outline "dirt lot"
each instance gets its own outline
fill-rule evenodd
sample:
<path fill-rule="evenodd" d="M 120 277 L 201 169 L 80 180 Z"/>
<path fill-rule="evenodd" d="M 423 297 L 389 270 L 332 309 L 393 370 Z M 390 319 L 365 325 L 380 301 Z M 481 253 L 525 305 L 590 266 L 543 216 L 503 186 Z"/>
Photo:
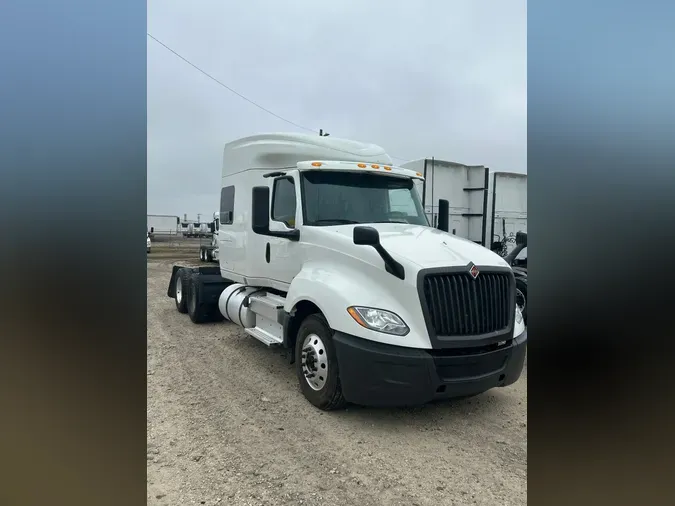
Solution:
<path fill-rule="evenodd" d="M 195 325 L 176 311 L 173 301 L 165 296 L 171 268 L 177 255 L 172 252 L 153 251 L 148 260 L 147 485 L 149 505 L 420 505 L 526 505 L 527 483 L 527 370 L 514 386 L 491 391 L 473 399 L 431 405 L 414 409 L 376 409 L 349 407 L 347 411 L 324 413 L 314 408 L 301 396 L 293 370 L 283 351 L 268 348 L 230 323 Z"/>

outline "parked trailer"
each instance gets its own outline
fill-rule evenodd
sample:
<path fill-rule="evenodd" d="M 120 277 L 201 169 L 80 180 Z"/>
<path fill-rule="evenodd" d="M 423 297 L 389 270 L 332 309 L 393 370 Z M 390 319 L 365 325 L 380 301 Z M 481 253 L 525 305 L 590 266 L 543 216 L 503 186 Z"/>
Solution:
<path fill-rule="evenodd" d="M 490 247 L 505 257 L 516 245 L 516 234 L 520 232 L 527 233 L 527 174 L 500 172 L 496 172 L 491 175 L 490 181 L 488 209 L 490 229 L 488 235 L 491 239 Z"/>
<path fill-rule="evenodd" d="M 439 210 L 435 199 L 441 199 L 449 201 L 449 230 L 455 235 L 465 238 L 482 245 L 486 245 L 487 197 L 488 177 L 489 169 L 483 166 L 470 166 L 451 161 L 437 160 L 432 158 L 415 160 L 406 163 L 401 166 L 421 173 L 425 176 L 424 181 L 419 181 L 416 186 L 425 206 L 425 212 L 432 226 L 437 226 L 439 215 Z"/>
<path fill-rule="evenodd" d="M 149 215 L 147 217 L 147 231 L 151 236 L 155 234 L 175 234 L 179 233 L 180 227 L 180 219 L 178 216 L 168 215 Z"/>
<path fill-rule="evenodd" d="M 430 227 L 414 183 L 424 179 L 421 172 L 393 166 L 387 153 L 378 146 L 348 140 L 301 134 L 266 134 L 238 140 L 225 145 L 222 172 L 218 266 L 196 268 L 174 265 L 167 293 L 179 311 L 188 314 L 193 323 L 228 319 L 265 344 L 289 349 L 303 395 L 315 406 L 324 410 L 341 408 L 347 403 L 386 406 L 419 405 L 436 399 L 473 395 L 517 382 L 524 364 L 527 336 L 522 316 L 515 302 L 515 277 L 508 263 L 490 250 L 448 233 L 448 201 L 440 200 L 439 229 Z"/>
<path fill-rule="evenodd" d="M 434 199 L 448 200 L 450 229 L 452 233 L 497 251 L 504 257 L 515 245 L 515 235 L 517 231 L 527 232 L 527 174 L 499 172 L 490 173 L 489 168 L 479 165 L 471 166 L 449 161 L 427 158 L 408 162 L 401 166 L 425 174 L 425 180 L 417 183 L 417 189 L 425 205 L 425 211 L 431 225 L 436 226 L 439 216 L 439 210 Z"/>

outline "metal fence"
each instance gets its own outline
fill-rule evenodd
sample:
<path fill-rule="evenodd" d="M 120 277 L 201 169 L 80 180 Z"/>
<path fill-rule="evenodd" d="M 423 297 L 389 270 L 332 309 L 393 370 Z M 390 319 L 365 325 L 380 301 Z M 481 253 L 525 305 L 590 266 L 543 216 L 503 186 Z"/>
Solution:
<path fill-rule="evenodd" d="M 199 245 L 207 245 L 211 243 L 211 237 L 193 238 L 188 238 L 181 233 L 173 232 L 155 232 L 150 235 L 153 248 L 162 249 L 179 249 L 183 250 L 188 249 L 194 249 L 195 251 L 199 251 Z"/>

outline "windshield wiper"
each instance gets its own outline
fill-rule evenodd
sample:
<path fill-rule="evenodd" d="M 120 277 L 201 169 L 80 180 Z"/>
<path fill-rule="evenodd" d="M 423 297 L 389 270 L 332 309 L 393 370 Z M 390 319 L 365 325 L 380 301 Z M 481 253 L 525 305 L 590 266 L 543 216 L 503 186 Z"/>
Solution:
<path fill-rule="evenodd" d="M 337 219 L 323 219 L 315 220 L 311 223 L 314 225 L 322 223 L 344 224 L 355 224 L 359 223 L 358 221 L 343 219 L 335 218 Z"/>
<path fill-rule="evenodd" d="M 374 223 L 395 223 L 408 224 L 410 223 L 404 220 L 393 220 L 389 219 L 391 220 L 382 220 L 371 222 Z"/>

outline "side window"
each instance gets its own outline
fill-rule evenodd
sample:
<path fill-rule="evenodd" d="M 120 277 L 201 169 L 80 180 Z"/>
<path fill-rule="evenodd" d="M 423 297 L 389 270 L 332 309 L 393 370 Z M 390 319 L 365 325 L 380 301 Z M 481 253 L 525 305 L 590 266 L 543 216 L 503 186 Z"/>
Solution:
<path fill-rule="evenodd" d="M 274 181 L 271 216 L 273 220 L 282 222 L 291 228 L 295 228 L 296 202 L 296 195 L 294 182 L 292 178 L 280 178 Z"/>
<path fill-rule="evenodd" d="M 221 189 L 220 214 L 220 225 L 226 225 L 233 223 L 234 206 L 235 188 L 234 186 L 229 186 Z"/>

